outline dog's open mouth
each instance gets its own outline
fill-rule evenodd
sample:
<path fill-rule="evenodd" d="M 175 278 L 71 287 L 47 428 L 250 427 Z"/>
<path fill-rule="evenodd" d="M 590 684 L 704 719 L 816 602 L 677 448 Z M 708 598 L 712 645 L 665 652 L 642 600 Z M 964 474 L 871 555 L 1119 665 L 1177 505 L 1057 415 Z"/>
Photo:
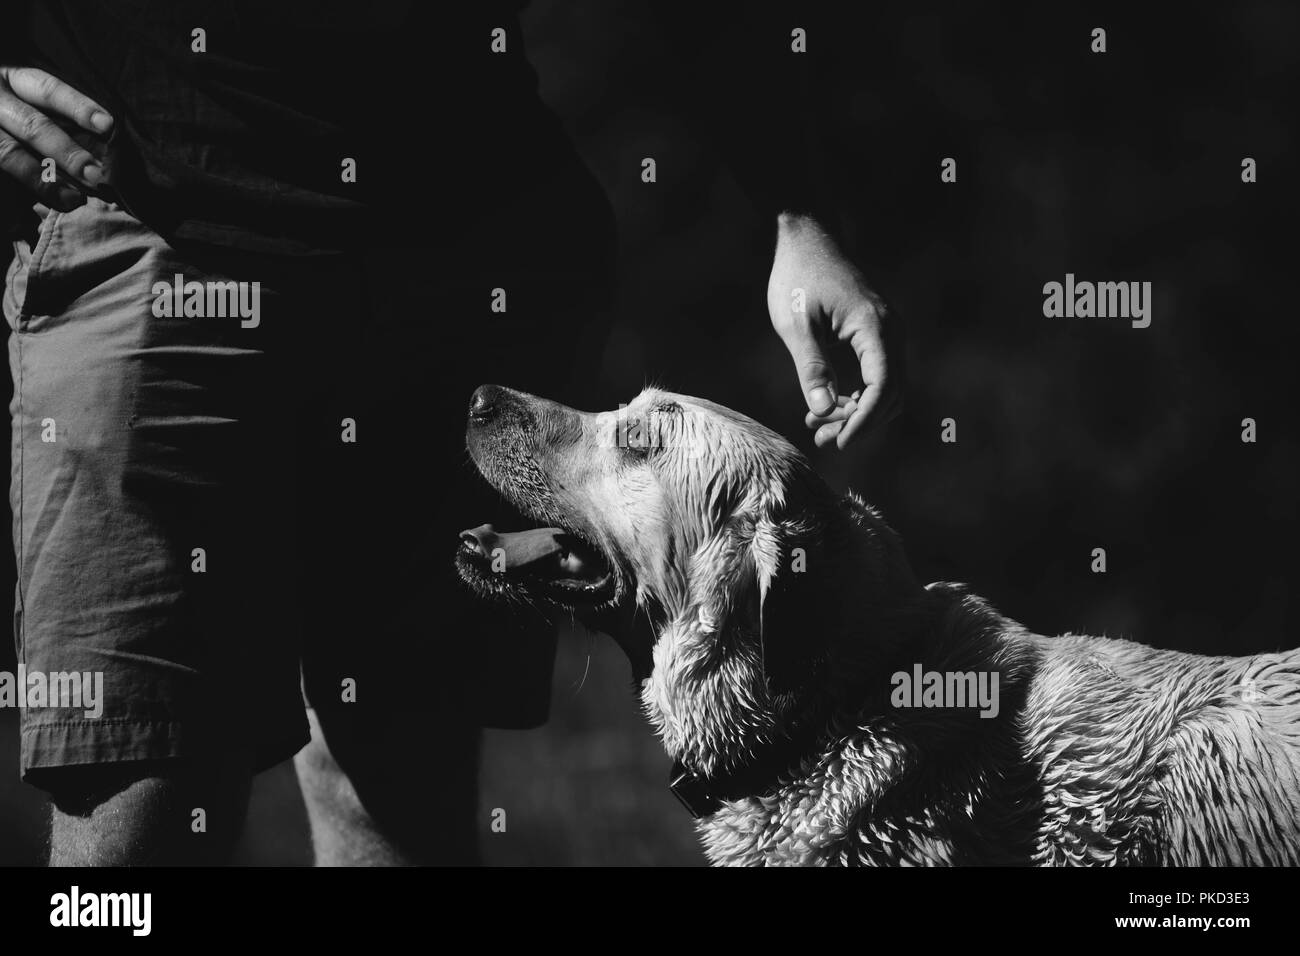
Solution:
<path fill-rule="evenodd" d="M 599 549 L 571 531 L 556 527 L 537 528 L 518 532 L 501 532 L 488 524 L 461 532 L 457 564 L 467 582 L 490 595 L 507 595 L 518 588 L 565 605 L 600 604 L 613 598 L 615 590 L 614 576 L 608 561 Z"/>

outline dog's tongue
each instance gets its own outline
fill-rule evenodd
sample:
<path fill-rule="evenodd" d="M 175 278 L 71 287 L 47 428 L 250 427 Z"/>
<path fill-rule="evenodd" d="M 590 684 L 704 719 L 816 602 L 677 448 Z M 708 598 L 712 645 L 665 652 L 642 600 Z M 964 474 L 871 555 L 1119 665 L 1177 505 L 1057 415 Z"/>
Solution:
<path fill-rule="evenodd" d="M 497 532 L 491 524 L 486 524 L 460 533 L 461 540 L 477 550 L 485 557 L 491 558 L 498 548 L 503 551 L 508 568 L 519 569 L 539 560 L 566 551 L 559 538 L 566 533 L 558 528 L 542 528 L 518 532 Z"/>

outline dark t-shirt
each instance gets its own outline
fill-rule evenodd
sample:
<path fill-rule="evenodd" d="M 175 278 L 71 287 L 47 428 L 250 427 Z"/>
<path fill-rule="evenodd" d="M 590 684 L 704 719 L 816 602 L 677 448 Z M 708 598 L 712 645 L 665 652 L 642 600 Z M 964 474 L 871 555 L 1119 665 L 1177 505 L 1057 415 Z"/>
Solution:
<path fill-rule="evenodd" d="M 307 253 L 381 241 L 433 243 L 471 221 L 487 246 L 455 240 L 446 253 L 465 262 L 504 256 L 494 237 L 507 236 L 517 250 L 573 259 L 562 238 L 592 239 L 597 250 L 608 242 L 609 207 L 558 122 L 538 96 L 536 75 L 526 59 L 517 1 L 477 0 L 470 4 L 409 0 L 87 0 L 28 0 L 30 25 L 0 33 L 0 60 L 37 64 L 101 102 L 118 119 L 104 155 L 114 199 L 166 236 L 272 252 Z M 815 158 L 817 115 L 834 111 L 835 78 L 815 75 L 845 58 L 791 55 L 791 23 L 813 24 L 812 12 L 757 9 L 737 17 L 730 6 L 711 8 L 664 0 L 651 24 L 636 36 L 639 60 L 624 97 L 669 100 L 699 138 L 712 144 L 764 217 L 791 205 L 833 214 Z M 75 132 L 84 146 L 101 155 L 106 145 L 92 134 Z M 343 182 L 343 161 L 356 160 L 356 183 Z M 495 30 L 504 31 L 505 53 L 492 50 Z M 194 50 L 197 29 L 203 30 L 204 53 Z M 629 169 L 643 154 L 628 153 Z"/>
<path fill-rule="evenodd" d="M 601 200 L 557 120 L 539 100 L 536 75 L 525 58 L 516 4 L 484 2 L 457 5 L 399 0 L 145 0 L 43 0 L 30 6 L 27 50 L 13 54 L 60 77 L 110 109 L 117 121 L 107 144 L 88 133 L 76 137 L 104 159 L 111 196 L 167 237 L 277 253 L 304 254 L 375 242 L 429 242 L 471 217 L 480 222 L 514 209 L 513 226 L 519 228 L 519 213 L 540 202 L 570 203 L 569 216 L 598 214 Z M 493 52 L 493 30 L 504 30 L 505 53 Z M 347 160 L 355 161 L 356 182 L 344 181 Z M 203 52 L 196 50 L 196 30 L 202 30 Z"/>

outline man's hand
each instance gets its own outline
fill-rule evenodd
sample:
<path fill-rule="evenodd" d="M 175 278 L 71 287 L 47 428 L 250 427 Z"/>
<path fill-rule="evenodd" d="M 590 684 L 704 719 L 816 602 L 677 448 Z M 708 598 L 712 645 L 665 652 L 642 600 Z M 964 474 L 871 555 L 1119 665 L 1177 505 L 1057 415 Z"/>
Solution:
<path fill-rule="evenodd" d="M 892 419 L 901 412 L 902 338 L 882 300 L 869 289 L 859 271 L 846 260 L 831 237 L 810 217 L 786 213 L 779 216 L 778 239 L 767 295 L 771 320 L 794 361 L 808 408 L 805 424 L 816 430 L 815 443 L 820 447 L 834 441 L 840 449 L 866 430 Z M 862 379 L 862 388 L 847 395 L 840 391 L 828 352 L 837 342 L 852 348 Z"/>
<path fill-rule="evenodd" d="M 42 182 L 42 159 L 51 158 L 62 175 L 92 188 L 103 180 L 103 169 L 91 154 L 72 140 L 49 116 L 62 116 L 88 131 L 103 134 L 110 130 L 113 122 L 108 112 L 84 95 L 46 72 L 30 67 L 0 66 L 0 169 L 38 195 L 46 205 L 65 212 L 84 204 L 85 197 L 68 182 Z"/>

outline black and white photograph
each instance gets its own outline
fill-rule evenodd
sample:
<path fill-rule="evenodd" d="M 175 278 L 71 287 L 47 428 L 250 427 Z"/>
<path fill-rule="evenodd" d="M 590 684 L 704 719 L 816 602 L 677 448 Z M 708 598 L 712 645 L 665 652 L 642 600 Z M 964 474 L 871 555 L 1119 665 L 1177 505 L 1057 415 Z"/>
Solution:
<path fill-rule="evenodd" d="M 269 900 L 320 886 L 306 868 L 354 870 L 323 893 L 422 892 L 416 868 L 959 867 L 965 898 L 1072 896 L 1079 928 L 1248 934 L 1269 873 L 1300 865 L 1300 630 L 1297 626 L 1296 115 L 1300 6 L 1275 0 L 1219 4 L 695 3 L 617 0 L 444 3 L 380 0 L 5 0 L 0 22 L 0 247 L 9 375 L 11 540 L 0 588 L 12 597 L 13 640 L 0 642 L 0 864 L 27 892 L 14 925 L 168 938 L 181 910 L 163 895 L 203 884 Z M 837 892 L 899 892 L 898 874 L 833 879 Z M 1025 874 L 1059 867 L 1097 870 L 1080 878 Z"/>

